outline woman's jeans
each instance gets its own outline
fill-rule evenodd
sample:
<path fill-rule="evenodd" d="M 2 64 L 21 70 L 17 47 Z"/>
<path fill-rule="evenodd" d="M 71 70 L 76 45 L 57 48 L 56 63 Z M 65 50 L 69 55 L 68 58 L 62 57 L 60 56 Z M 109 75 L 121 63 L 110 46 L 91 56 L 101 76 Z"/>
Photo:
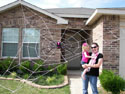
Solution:
<path fill-rule="evenodd" d="M 88 94 L 88 82 L 90 82 L 90 85 L 92 90 L 92 94 L 98 94 L 97 85 L 97 76 L 95 76 L 85 75 L 85 81 L 82 77 L 83 87 L 83 94 Z"/>

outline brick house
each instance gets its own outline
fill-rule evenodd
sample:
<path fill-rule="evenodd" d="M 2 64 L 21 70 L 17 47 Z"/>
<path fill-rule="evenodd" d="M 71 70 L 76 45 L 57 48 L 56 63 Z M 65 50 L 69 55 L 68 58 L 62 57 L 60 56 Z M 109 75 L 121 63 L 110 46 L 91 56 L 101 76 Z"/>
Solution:
<path fill-rule="evenodd" d="M 79 49 L 84 41 L 90 37 L 92 37 L 87 41 L 90 45 L 92 41 L 93 41 L 98 43 L 100 47 L 99 51 L 104 54 L 104 61 L 102 67 L 106 69 L 110 69 L 114 70 L 122 76 L 125 76 L 125 71 L 124 73 L 125 64 L 122 62 L 125 61 L 124 55 L 125 57 L 125 52 L 124 48 L 125 46 L 124 42 L 125 42 L 124 38 L 125 34 L 124 32 L 125 26 L 125 9 L 123 8 L 101 8 L 97 9 L 83 8 L 68 8 L 46 9 L 42 9 L 22 0 L 18 0 L 14 2 L 4 6 L 0 8 L 0 45 L 1 43 L 0 49 L 0 53 L 1 53 L 0 57 L 1 59 L 5 58 L 9 56 L 19 61 L 19 62 L 24 59 L 41 59 L 45 60 L 46 63 L 50 63 L 52 62 L 56 63 L 61 61 L 61 55 L 65 56 L 66 53 L 62 53 L 62 50 L 53 48 L 53 43 L 55 48 L 55 43 L 58 41 L 64 41 L 68 38 L 73 36 L 75 35 L 73 34 L 79 32 L 80 34 L 80 36 L 75 36 L 75 37 L 79 42 L 80 40 L 79 44 L 73 46 L 75 46 L 79 45 Z M 72 60 L 70 60 L 68 67 L 70 69 L 79 69 L 80 65 L 81 56 L 79 56 L 79 57 Z M 76 40 L 72 39 L 69 41 L 73 42 Z M 63 34 L 66 38 L 62 39 Z M 78 31 L 81 31 L 83 30 L 86 32 L 80 32 Z M 35 50 L 31 49 L 35 47 Z M 81 52 L 80 48 L 79 51 L 77 52 Z M 83 35 L 85 39 L 82 38 Z M 66 36 L 68 33 L 68 37 Z M 51 48 L 51 52 L 49 52 L 50 50 Z M 74 31 L 74 33 L 73 32 L 70 31 Z M 52 47 L 49 46 L 51 45 Z"/>

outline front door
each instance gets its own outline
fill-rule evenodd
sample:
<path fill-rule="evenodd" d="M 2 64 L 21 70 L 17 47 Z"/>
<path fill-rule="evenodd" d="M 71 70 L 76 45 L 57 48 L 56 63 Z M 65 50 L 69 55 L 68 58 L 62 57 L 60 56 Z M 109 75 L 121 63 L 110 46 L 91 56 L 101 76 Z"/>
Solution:
<path fill-rule="evenodd" d="M 63 43 L 64 48 L 63 46 L 64 50 L 63 49 L 64 52 L 65 60 L 69 61 L 68 62 L 68 69 L 80 69 L 81 54 L 81 36 L 80 38 L 79 33 L 76 32 L 78 31 L 72 31 L 74 32 L 70 31 L 66 31 L 65 33 L 65 37 L 63 37 L 63 41 L 64 45 Z"/>

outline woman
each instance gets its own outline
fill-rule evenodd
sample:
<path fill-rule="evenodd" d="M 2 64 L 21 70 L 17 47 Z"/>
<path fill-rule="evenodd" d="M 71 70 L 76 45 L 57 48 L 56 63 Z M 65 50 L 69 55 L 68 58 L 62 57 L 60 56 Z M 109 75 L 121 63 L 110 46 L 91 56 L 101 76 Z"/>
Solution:
<path fill-rule="evenodd" d="M 92 51 L 92 53 L 88 53 L 92 56 L 93 54 L 97 54 L 98 53 L 98 55 L 96 59 L 94 64 L 92 65 L 91 63 L 90 65 L 89 62 L 91 62 L 91 58 L 90 61 L 89 59 L 88 64 L 84 64 L 84 68 L 83 66 L 84 69 L 90 67 L 90 71 L 87 72 L 85 76 L 85 81 L 83 78 L 83 94 L 88 94 L 88 83 L 89 81 L 91 86 L 92 92 L 92 94 L 98 94 L 97 85 L 97 78 L 99 75 L 99 68 L 101 65 L 103 61 L 103 54 L 99 53 L 98 50 L 99 52 L 99 45 L 96 43 L 92 43 L 91 47 Z"/>

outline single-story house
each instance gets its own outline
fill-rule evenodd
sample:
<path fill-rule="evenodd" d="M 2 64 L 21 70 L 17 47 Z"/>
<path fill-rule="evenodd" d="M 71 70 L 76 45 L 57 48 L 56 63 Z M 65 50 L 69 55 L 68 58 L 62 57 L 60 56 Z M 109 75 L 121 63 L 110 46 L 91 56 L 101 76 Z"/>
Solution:
<path fill-rule="evenodd" d="M 47 63 L 53 61 L 60 62 L 62 59 L 61 55 L 64 55 L 63 59 L 67 57 L 66 54 L 65 49 L 54 49 L 54 47 L 56 47 L 51 44 L 55 44 L 58 41 L 65 41 L 65 39 L 72 38 L 69 42 L 80 41 L 78 45 L 79 49 L 80 48 L 82 43 L 88 39 L 87 41 L 90 45 L 93 41 L 98 43 L 100 47 L 99 51 L 104 54 L 104 59 L 102 67 L 105 69 L 110 69 L 115 70 L 117 74 L 118 73 L 123 77 L 125 77 L 125 49 L 124 51 L 125 45 L 125 12 L 125 8 L 99 8 L 95 9 L 87 8 L 62 8 L 46 9 L 42 9 L 27 2 L 22 0 L 18 0 L 2 7 L 0 7 L 0 45 L 1 43 L 0 50 L 0 59 L 2 59 L 8 57 L 8 56 L 13 58 L 19 60 L 19 62 L 23 59 L 44 59 Z M 69 61 L 68 69 L 79 69 L 80 65 L 81 56 L 77 57 L 79 58 L 72 57 L 75 59 Z M 75 40 L 74 37 L 73 39 L 74 33 L 79 36 L 75 36 Z M 69 45 L 67 50 L 71 50 Z M 69 43 L 67 42 L 62 42 L 66 44 L 65 45 Z M 31 49 L 35 47 L 35 51 Z M 81 52 L 81 49 L 78 51 Z M 52 46 L 51 48 L 50 45 Z M 72 55 L 74 54 L 73 52 Z"/>

